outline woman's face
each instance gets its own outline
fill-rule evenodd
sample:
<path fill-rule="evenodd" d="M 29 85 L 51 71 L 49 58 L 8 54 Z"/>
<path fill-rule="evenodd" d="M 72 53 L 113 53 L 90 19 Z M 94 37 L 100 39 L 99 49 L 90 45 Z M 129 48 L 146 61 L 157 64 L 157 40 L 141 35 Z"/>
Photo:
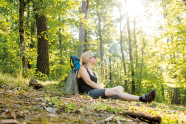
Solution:
<path fill-rule="evenodd" d="M 92 64 L 92 65 L 96 65 L 96 60 L 97 62 L 96 55 L 95 57 L 93 53 L 91 57 L 89 57 L 89 62 L 93 63 Z"/>

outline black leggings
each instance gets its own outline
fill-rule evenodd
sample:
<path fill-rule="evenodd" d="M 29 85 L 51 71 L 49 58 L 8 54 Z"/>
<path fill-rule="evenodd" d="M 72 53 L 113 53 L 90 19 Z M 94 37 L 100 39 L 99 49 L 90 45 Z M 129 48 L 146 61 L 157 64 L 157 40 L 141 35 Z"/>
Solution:
<path fill-rule="evenodd" d="M 105 93 L 105 89 L 92 89 L 94 90 L 90 90 L 88 93 L 88 95 L 92 97 L 94 99 L 98 99 L 101 95 L 101 98 L 104 98 L 102 99 L 106 98 Z"/>

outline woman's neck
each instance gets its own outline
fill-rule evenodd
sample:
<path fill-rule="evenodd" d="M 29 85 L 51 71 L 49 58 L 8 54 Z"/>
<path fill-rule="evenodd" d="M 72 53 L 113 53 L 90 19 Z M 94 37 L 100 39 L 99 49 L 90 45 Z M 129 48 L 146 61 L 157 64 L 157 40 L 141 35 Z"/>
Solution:
<path fill-rule="evenodd" d="M 88 70 L 92 71 L 92 64 L 89 64 L 89 62 L 86 66 Z"/>

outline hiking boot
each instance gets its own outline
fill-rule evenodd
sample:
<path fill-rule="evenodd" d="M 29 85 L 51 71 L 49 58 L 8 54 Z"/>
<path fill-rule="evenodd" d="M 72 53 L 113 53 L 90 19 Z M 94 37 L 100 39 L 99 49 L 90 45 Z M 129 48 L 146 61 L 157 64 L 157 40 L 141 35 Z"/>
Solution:
<path fill-rule="evenodd" d="M 153 89 L 152 91 L 147 94 L 143 94 L 142 97 L 142 98 L 145 102 L 149 102 L 149 103 L 153 101 L 155 99 L 156 93 L 156 89 Z"/>
<path fill-rule="evenodd" d="M 119 99 L 120 99 L 120 96 L 115 94 L 116 95 L 108 96 L 106 97 L 109 99 L 116 99 L 114 100 Z"/>

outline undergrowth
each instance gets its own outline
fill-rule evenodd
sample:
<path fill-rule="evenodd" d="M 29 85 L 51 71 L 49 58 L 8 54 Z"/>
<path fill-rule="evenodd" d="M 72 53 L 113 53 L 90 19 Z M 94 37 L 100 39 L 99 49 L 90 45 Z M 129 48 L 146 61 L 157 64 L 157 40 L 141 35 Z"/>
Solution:
<path fill-rule="evenodd" d="M 59 109 L 64 109 L 65 112 L 74 112 L 75 110 L 84 111 L 105 111 L 113 113 L 121 113 L 126 110 L 139 111 L 152 114 L 155 115 L 160 115 L 162 118 L 162 122 L 168 124 L 172 123 L 176 123 L 181 124 L 186 122 L 181 118 L 186 118 L 186 107 L 178 105 L 174 105 L 170 104 L 153 102 L 149 104 L 140 103 L 140 107 L 139 105 L 138 107 L 136 102 L 130 102 L 119 100 L 110 100 L 110 99 L 103 101 L 100 99 L 95 100 L 95 101 L 88 96 L 82 95 L 78 95 L 81 97 L 87 99 L 87 101 L 91 101 L 93 100 L 94 102 L 87 105 L 87 102 L 83 103 L 80 99 L 75 97 L 76 96 L 70 96 L 75 99 L 74 100 L 70 98 L 68 102 L 63 99 L 63 98 L 67 98 L 66 97 L 62 92 L 61 90 L 65 83 L 64 81 L 44 81 L 36 80 L 43 85 L 44 85 L 44 88 L 40 90 L 44 91 L 44 96 L 43 94 L 44 99 L 52 105 L 58 108 Z M 2 74 L 0 71 L 0 89 L 5 89 L 5 88 L 10 90 L 15 89 L 15 88 L 19 90 L 19 93 L 27 92 L 25 91 L 32 87 L 28 86 L 30 79 L 19 77 L 14 77 L 10 75 L 6 74 Z M 75 101 L 79 99 L 79 102 Z M 35 92 L 37 95 L 37 90 Z M 117 117 L 120 118 L 120 116 Z"/>

